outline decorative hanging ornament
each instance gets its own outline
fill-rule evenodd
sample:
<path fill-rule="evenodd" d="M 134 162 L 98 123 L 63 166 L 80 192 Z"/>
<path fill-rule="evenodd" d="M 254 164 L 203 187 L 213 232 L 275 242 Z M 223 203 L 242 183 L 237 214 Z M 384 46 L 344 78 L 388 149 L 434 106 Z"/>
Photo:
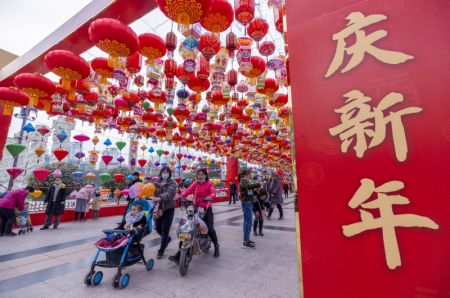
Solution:
<path fill-rule="evenodd" d="M 235 16 L 236 20 L 242 24 L 244 26 L 245 26 L 254 18 L 255 10 L 255 0 L 234 0 L 234 6 Z"/>
<path fill-rule="evenodd" d="M 223 32 L 230 27 L 234 20 L 234 11 L 232 5 L 226 0 L 213 0 L 212 5 L 210 10 L 200 22 L 200 23 L 205 29 L 214 33 L 218 33 Z"/>
<path fill-rule="evenodd" d="M 60 130 L 56 135 L 56 137 L 59 141 L 60 142 L 60 146 L 61 148 L 61 144 L 67 139 L 68 135 L 64 130 Z"/>
<path fill-rule="evenodd" d="M 139 43 L 139 51 L 141 55 L 147 58 L 146 63 L 150 65 L 154 64 L 155 59 L 162 58 L 166 53 L 166 47 L 165 42 L 162 38 L 155 34 L 151 33 L 145 33 L 138 36 Z"/>
<path fill-rule="evenodd" d="M 108 59 L 101 57 L 95 57 L 91 62 L 91 66 L 95 73 L 100 77 L 99 80 L 100 84 L 104 85 L 108 85 L 107 79 L 112 79 L 114 76 L 114 68 L 108 65 Z"/>
<path fill-rule="evenodd" d="M 12 115 L 13 108 L 15 107 L 19 107 L 28 105 L 30 98 L 25 92 L 18 90 L 14 88 L 2 87 L 0 87 L 0 102 L 3 106 L 3 115 L 8 116 Z"/>
<path fill-rule="evenodd" d="M 69 152 L 67 150 L 61 149 L 55 149 L 53 153 L 59 162 L 61 162 L 64 158 L 68 156 Z"/>
<path fill-rule="evenodd" d="M 196 23 L 202 20 L 206 14 L 210 11 L 213 0 L 156 0 L 157 4 L 164 15 L 173 21 L 181 25 L 180 30 L 184 32 L 188 29 L 190 24 Z"/>
<path fill-rule="evenodd" d="M 209 32 L 207 32 L 200 37 L 199 44 L 198 48 L 199 50 L 207 60 L 209 60 L 220 51 L 220 40 L 218 36 L 213 34 Z"/>
<path fill-rule="evenodd" d="M 62 81 L 61 87 L 66 90 L 71 90 L 71 82 L 76 80 L 80 80 L 84 79 L 88 77 L 90 73 L 90 66 L 84 59 L 70 51 L 64 50 L 54 50 L 49 52 L 44 56 L 44 61 L 49 70 L 55 74 L 61 77 Z"/>
<path fill-rule="evenodd" d="M 47 78 L 43 76 L 38 74 L 28 73 L 22 73 L 15 76 L 14 81 L 15 86 L 24 92 L 29 95 L 29 104 L 34 106 L 38 106 L 38 101 L 40 97 L 49 97 L 55 93 L 56 88 L 53 82 Z M 24 97 L 15 92 L 16 99 L 23 103 Z M 4 99 L 0 97 L 0 100 L 5 101 Z"/>
<path fill-rule="evenodd" d="M 265 19 L 259 18 L 254 18 L 249 24 L 247 28 L 247 33 L 251 38 L 257 42 L 261 41 L 266 35 L 268 33 L 269 25 Z"/>
<path fill-rule="evenodd" d="M 18 176 L 24 172 L 24 169 L 19 167 L 11 167 L 13 168 L 9 168 L 6 170 L 7 172 L 13 180 L 17 178 Z"/>
<path fill-rule="evenodd" d="M 115 69 L 119 68 L 118 57 L 127 57 L 135 53 L 138 49 L 139 42 L 136 34 L 130 27 L 115 19 L 107 18 L 102 18 L 94 21 L 90 24 L 88 31 L 90 40 L 100 49 L 109 54 L 109 65 Z"/>
<path fill-rule="evenodd" d="M 17 156 L 26 149 L 26 146 L 25 146 L 21 144 L 8 144 L 5 146 L 8 151 L 12 156 L 14 159 Z"/>

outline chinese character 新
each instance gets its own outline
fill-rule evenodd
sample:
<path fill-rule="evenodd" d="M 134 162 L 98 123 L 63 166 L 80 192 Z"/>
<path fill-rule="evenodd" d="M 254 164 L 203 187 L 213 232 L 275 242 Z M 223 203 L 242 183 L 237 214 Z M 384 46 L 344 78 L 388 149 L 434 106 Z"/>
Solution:
<path fill-rule="evenodd" d="M 399 181 L 392 181 L 385 183 L 381 186 L 375 187 L 374 181 L 366 178 L 361 180 L 361 185 L 353 196 L 348 205 L 353 209 L 359 208 L 361 218 L 360 222 L 355 223 L 343 226 L 343 234 L 348 237 L 356 235 L 369 230 L 381 229 L 382 231 L 387 266 L 391 269 L 401 266 L 401 260 L 395 228 L 398 227 L 404 227 L 408 228 L 415 227 L 427 228 L 436 230 L 440 227 L 434 221 L 426 217 L 413 214 L 393 214 L 393 205 L 406 205 L 411 202 L 407 198 L 397 194 L 388 195 L 388 193 L 396 192 L 404 188 L 403 182 Z M 377 219 L 369 212 L 362 209 L 378 209 L 380 215 Z M 366 203 L 375 192 L 377 198 Z"/>
<path fill-rule="evenodd" d="M 335 110 L 335 112 L 341 114 L 341 123 L 333 128 L 329 129 L 329 133 L 333 136 L 339 135 L 341 142 L 341 152 L 346 153 L 350 145 L 355 141 L 354 149 L 358 158 L 362 158 L 367 149 L 374 147 L 382 143 L 386 136 L 386 127 L 389 123 L 391 126 L 396 158 L 401 162 L 406 160 L 408 149 L 406 140 L 405 131 L 402 121 L 402 116 L 412 114 L 419 113 L 423 109 L 418 107 L 409 107 L 396 111 L 386 111 L 396 104 L 403 102 L 403 95 L 396 92 L 392 92 L 385 96 L 375 108 L 368 104 L 372 98 L 365 96 L 360 90 L 353 90 L 343 95 L 346 99 L 343 107 Z M 366 136 L 370 139 L 370 143 L 367 144 Z"/>
<path fill-rule="evenodd" d="M 387 64 L 399 64 L 414 58 L 413 56 L 399 52 L 381 49 L 374 46 L 373 44 L 377 41 L 387 36 L 387 31 L 383 30 L 377 30 L 367 35 L 362 29 L 373 24 L 387 19 L 386 15 L 376 14 L 365 16 L 359 12 L 352 12 L 345 18 L 349 21 L 346 28 L 339 32 L 333 35 L 333 40 L 337 42 L 336 52 L 332 61 L 325 75 L 325 79 L 329 77 L 343 64 L 345 54 L 351 56 L 349 62 L 341 71 L 342 74 L 352 69 L 361 63 L 366 53 Z M 355 36 L 355 41 L 353 45 L 347 47 L 345 39 L 354 34 Z"/>

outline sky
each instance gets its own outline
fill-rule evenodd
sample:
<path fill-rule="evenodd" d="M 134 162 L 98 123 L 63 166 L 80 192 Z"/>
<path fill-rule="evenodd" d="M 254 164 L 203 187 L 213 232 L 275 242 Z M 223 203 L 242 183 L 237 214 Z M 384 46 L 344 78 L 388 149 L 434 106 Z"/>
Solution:
<path fill-rule="evenodd" d="M 0 48 L 17 55 L 22 55 L 78 12 L 93 0 L 0 0 L 0 28 L 11 28 L 7 30 L 0 30 Z M 147 32 L 155 33 L 164 38 L 167 32 L 171 31 L 172 23 L 163 15 L 159 9 L 156 9 L 129 25 L 138 35 Z M 267 38 L 275 42 L 277 55 L 284 55 L 284 45 L 282 36 L 274 29 L 272 12 L 267 5 L 267 0 L 256 1 L 259 5 L 256 10 L 256 16 L 267 20 L 271 27 Z M 76 126 L 71 135 L 82 133 L 90 136 L 94 136 L 94 126 L 76 120 Z M 108 57 L 105 53 L 94 46 L 80 56 L 89 61 L 96 57 Z M 46 125 L 51 126 L 52 120 L 45 112 L 39 111 L 34 125 Z M 125 138 L 114 130 L 108 130 L 100 137 L 101 143 L 108 137 L 114 142 Z M 9 134 L 9 137 L 20 130 L 21 120 L 13 118 Z M 233 32 L 239 37 L 245 33 L 243 27 L 234 22 L 232 28 Z M 47 77 L 56 82 L 60 78 L 48 72 Z M 175 23 L 172 30 L 178 34 L 178 42 L 182 41 L 182 36 L 177 32 Z M 181 58 L 177 51 L 175 51 L 175 59 L 179 62 Z M 225 43 L 225 36 L 228 31 L 221 34 L 222 43 Z M 101 150 L 105 147 L 101 145 L 96 148 Z M 85 150 L 90 150 L 92 146 L 86 146 Z M 16 108 L 13 112 L 18 113 L 20 109 Z M 123 149 L 124 153 L 128 151 L 128 147 Z M 229 1 L 233 6 L 235 1 Z M 153 144 L 147 143 L 148 148 Z M 141 72 L 145 75 L 145 69 Z M 165 145 L 163 149 L 169 149 Z"/>

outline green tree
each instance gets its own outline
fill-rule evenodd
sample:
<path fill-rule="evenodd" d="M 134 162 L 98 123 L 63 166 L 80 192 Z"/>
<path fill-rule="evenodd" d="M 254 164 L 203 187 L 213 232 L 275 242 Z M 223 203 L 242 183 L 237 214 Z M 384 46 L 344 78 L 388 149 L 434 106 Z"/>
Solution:
<path fill-rule="evenodd" d="M 122 166 L 118 166 L 107 171 L 111 175 L 112 179 L 108 182 L 102 184 L 104 188 L 109 188 L 113 190 L 114 190 L 115 188 L 124 189 L 128 188 L 128 186 L 127 176 L 133 173 L 130 168 Z M 124 175 L 124 179 L 118 184 L 114 181 L 114 175 L 118 173 L 122 174 Z"/>
<path fill-rule="evenodd" d="M 62 181 L 69 190 L 77 189 L 86 184 L 85 177 L 78 180 L 75 179 L 72 175 L 73 172 L 79 171 L 78 167 L 74 165 L 67 163 L 62 163 L 59 165 L 58 163 L 54 163 L 47 166 L 41 167 L 51 171 L 52 173 L 59 167 L 62 173 Z M 48 192 L 49 188 L 53 185 L 55 180 L 51 174 L 41 183 L 39 184 L 38 180 L 37 180 L 32 172 L 28 176 L 28 184 L 36 188 L 39 187 L 45 195 Z"/>

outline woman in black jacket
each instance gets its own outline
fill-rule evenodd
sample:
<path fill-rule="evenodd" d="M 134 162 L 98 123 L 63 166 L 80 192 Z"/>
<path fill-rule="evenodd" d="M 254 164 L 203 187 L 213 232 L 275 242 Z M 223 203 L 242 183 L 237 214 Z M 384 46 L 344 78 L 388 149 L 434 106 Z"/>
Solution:
<path fill-rule="evenodd" d="M 161 169 L 158 181 L 154 182 L 156 189 L 153 199 L 155 205 L 154 208 L 158 208 L 160 212 L 154 212 L 155 224 L 155 229 L 161 237 L 160 249 L 158 251 L 157 258 L 159 259 L 163 258 L 165 250 L 172 238 L 169 235 L 170 229 L 173 221 L 175 205 L 175 198 L 177 190 L 177 183 L 172 177 L 172 173 L 169 167 L 166 166 Z"/>
<path fill-rule="evenodd" d="M 54 217 L 53 225 L 53 229 L 57 229 L 60 222 L 60 216 L 64 213 L 65 209 L 66 189 L 62 182 L 61 178 L 55 178 L 55 184 L 49 190 L 44 200 L 44 203 L 47 203 L 45 212 L 46 214 L 46 218 L 45 223 L 41 230 L 49 229 L 49 227 L 52 223 L 52 217 Z"/>

